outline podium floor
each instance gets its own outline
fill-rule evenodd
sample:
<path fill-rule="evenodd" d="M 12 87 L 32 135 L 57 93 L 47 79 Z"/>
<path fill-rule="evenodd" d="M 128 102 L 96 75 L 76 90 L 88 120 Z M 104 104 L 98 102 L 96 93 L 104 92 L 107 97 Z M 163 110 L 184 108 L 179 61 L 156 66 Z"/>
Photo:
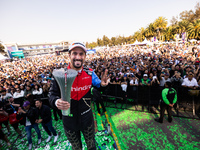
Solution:
<path fill-rule="evenodd" d="M 160 150 L 167 149 L 174 150 L 172 149 L 196 150 L 200 149 L 200 120 L 191 119 L 178 117 L 173 117 L 172 123 L 168 123 L 166 114 L 165 116 L 163 124 L 158 123 L 153 120 L 159 117 L 159 113 L 150 113 L 138 111 L 135 111 L 135 106 L 128 106 L 129 109 L 119 109 L 121 105 L 117 103 L 117 108 L 110 107 L 106 107 L 106 113 L 98 114 L 96 110 L 96 104 L 92 104 L 94 118 L 95 122 L 95 127 L 96 135 L 95 137 L 96 141 L 97 149 L 104 150 L 113 150 L 117 149 L 126 150 L 141 150 L 145 149 L 152 150 L 156 149 Z M 53 143 L 53 137 L 49 143 L 46 143 L 45 140 L 48 136 L 46 132 L 42 128 L 41 123 L 39 126 L 42 136 L 42 143 L 39 145 L 37 145 L 37 135 L 34 129 L 32 131 L 33 149 L 38 150 L 72 150 L 71 146 L 64 133 L 63 127 L 62 120 L 57 121 L 53 120 L 53 124 L 55 128 L 59 135 L 57 143 Z M 23 135 L 22 139 L 17 138 L 17 134 L 11 126 L 11 135 L 8 136 L 12 146 L 10 149 L 17 150 L 28 150 L 28 144 L 27 140 L 24 126 L 20 125 L 19 127 Z M 87 150 L 86 144 L 82 135 L 83 150 Z M 3 145 L 2 149 L 8 149 L 4 141 L 0 140 L 1 145 Z M 3 132 L 7 135 L 7 130 L 3 124 Z"/>

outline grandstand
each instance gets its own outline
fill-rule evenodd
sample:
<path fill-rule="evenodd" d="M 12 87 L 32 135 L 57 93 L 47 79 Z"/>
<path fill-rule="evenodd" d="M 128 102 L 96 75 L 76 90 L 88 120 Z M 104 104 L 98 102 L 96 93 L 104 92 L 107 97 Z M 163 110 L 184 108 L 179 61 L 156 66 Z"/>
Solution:
<path fill-rule="evenodd" d="M 4 50 L 10 58 L 15 57 L 23 58 L 26 57 L 39 55 L 46 54 L 52 54 L 56 52 L 62 51 L 68 49 L 69 41 L 60 41 L 62 42 L 52 43 L 46 43 L 28 44 L 20 44 L 14 43 L 8 44 L 2 43 L 5 48 L 5 50 Z"/>

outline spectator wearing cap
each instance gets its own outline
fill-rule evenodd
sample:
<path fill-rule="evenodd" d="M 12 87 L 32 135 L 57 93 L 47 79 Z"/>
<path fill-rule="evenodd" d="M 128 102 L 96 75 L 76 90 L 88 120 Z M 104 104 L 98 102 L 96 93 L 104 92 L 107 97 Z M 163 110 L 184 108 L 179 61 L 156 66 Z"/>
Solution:
<path fill-rule="evenodd" d="M 150 79 L 148 79 L 148 75 L 146 74 L 144 74 L 143 77 L 140 82 L 140 86 L 150 86 Z"/>
<path fill-rule="evenodd" d="M 43 84 L 47 83 L 47 79 L 48 78 L 44 77 L 42 83 Z"/>
<path fill-rule="evenodd" d="M 138 80 L 135 75 L 132 75 L 130 79 L 130 85 L 133 86 L 138 86 Z"/>
<path fill-rule="evenodd" d="M 36 122 L 39 118 L 38 110 L 35 108 L 30 106 L 30 102 L 29 101 L 25 101 L 23 105 L 24 110 L 21 108 L 18 109 L 17 117 L 18 119 L 23 118 L 21 121 L 21 125 L 22 123 L 25 127 L 26 132 L 29 146 L 29 150 L 33 149 L 32 148 L 32 141 L 31 132 L 32 128 L 34 128 L 38 136 L 38 144 L 42 143 L 41 142 L 41 133 L 38 127 L 38 124 Z"/>
<path fill-rule="evenodd" d="M 148 75 L 146 74 L 144 74 L 142 79 L 141 80 L 139 84 L 140 84 L 140 92 L 139 90 L 140 94 L 139 93 L 140 97 L 140 101 L 142 102 L 142 110 L 144 110 L 144 106 L 148 104 L 149 94 L 149 88 L 148 88 L 150 85 L 150 79 L 148 79 Z"/>
<path fill-rule="evenodd" d="M 54 143 L 57 142 L 58 136 L 58 135 L 52 124 L 52 122 L 51 111 L 49 107 L 43 104 L 41 100 L 37 99 L 36 101 L 35 99 L 35 105 L 37 108 L 39 112 L 39 117 L 40 115 L 41 119 L 36 120 L 36 123 L 42 123 L 42 125 L 44 129 L 47 133 L 48 135 L 48 139 L 47 137 L 46 142 L 49 142 L 51 139 L 53 135 L 54 137 Z"/>

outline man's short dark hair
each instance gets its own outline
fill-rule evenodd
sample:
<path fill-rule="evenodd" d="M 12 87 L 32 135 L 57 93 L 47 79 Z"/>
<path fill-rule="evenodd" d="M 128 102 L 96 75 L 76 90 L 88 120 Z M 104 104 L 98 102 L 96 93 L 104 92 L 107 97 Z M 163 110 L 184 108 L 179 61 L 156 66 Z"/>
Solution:
<path fill-rule="evenodd" d="M 167 81 L 166 84 L 169 88 L 172 86 L 171 82 Z"/>
<path fill-rule="evenodd" d="M 41 103 L 42 102 L 44 102 L 40 99 L 35 99 L 35 102 L 38 101 Z"/>

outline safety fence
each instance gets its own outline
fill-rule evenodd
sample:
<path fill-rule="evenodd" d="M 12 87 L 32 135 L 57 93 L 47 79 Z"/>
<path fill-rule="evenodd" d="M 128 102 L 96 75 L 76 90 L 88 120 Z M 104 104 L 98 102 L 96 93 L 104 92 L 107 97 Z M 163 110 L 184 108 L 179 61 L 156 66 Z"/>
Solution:
<path fill-rule="evenodd" d="M 127 87 L 126 91 L 123 91 L 121 85 L 117 84 L 109 84 L 105 90 L 103 91 L 102 96 L 104 98 L 104 102 L 106 105 L 106 107 L 114 107 L 109 105 L 110 104 L 109 102 L 113 103 L 115 108 L 125 109 L 129 109 L 129 106 L 135 106 L 136 108 L 135 110 L 141 111 L 145 111 L 146 109 L 144 108 L 147 108 L 148 112 L 156 113 L 154 112 L 156 111 L 152 111 L 152 107 L 156 108 L 158 113 L 160 111 L 159 106 L 161 99 L 161 93 L 163 89 L 163 87 L 157 86 L 127 86 Z M 176 104 L 174 105 L 174 109 L 176 113 L 172 116 L 181 117 L 185 117 L 189 118 L 200 119 L 200 89 L 195 90 L 191 90 L 187 88 L 181 87 L 172 87 L 177 90 L 177 95 L 178 99 Z M 24 100 L 28 100 L 30 101 L 32 106 L 35 106 L 35 99 L 41 99 L 45 105 L 49 105 L 48 97 L 46 97 L 43 95 L 31 95 L 33 96 L 27 98 L 23 97 L 15 99 L 15 103 L 19 103 L 22 107 Z M 183 109 L 183 112 L 192 112 L 192 116 L 186 116 L 180 115 L 180 111 L 181 113 Z M 139 107 L 136 106 L 141 106 L 141 110 Z"/>
<path fill-rule="evenodd" d="M 109 84 L 105 90 L 102 95 L 106 104 L 107 107 L 112 107 L 109 102 L 114 103 L 114 107 L 117 108 L 129 109 L 128 106 L 134 106 L 132 105 L 138 106 L 142 106 L 141 109 L 134 109 L 140 111 L 145 111 L 144 107 L 145 109 L 146 107 L 149 112 L 152 112 L 152 107 L 153 107 L 159 110 L 159 105 L 161 101 L 161 94 L 164 87 L 156 86 L 132 86 L 128 85 L 126 89 L 126 91 L 124 91 L 120 84 Z M 184 117 L 196 119 L 200 119 L 200 89 L 192 90 L 191 89 L 180 86 L 181 87 L 173 87 L 177 92 L 177 98 L 178 96 L 177 102 L 174 106 L 175 112 L 174 116 L 179 117 Z M 183 109 L 183 112 L 192 112 L 192 116 L 186 116 L 180 115 L 180 111 L 181 113 Z"/>

